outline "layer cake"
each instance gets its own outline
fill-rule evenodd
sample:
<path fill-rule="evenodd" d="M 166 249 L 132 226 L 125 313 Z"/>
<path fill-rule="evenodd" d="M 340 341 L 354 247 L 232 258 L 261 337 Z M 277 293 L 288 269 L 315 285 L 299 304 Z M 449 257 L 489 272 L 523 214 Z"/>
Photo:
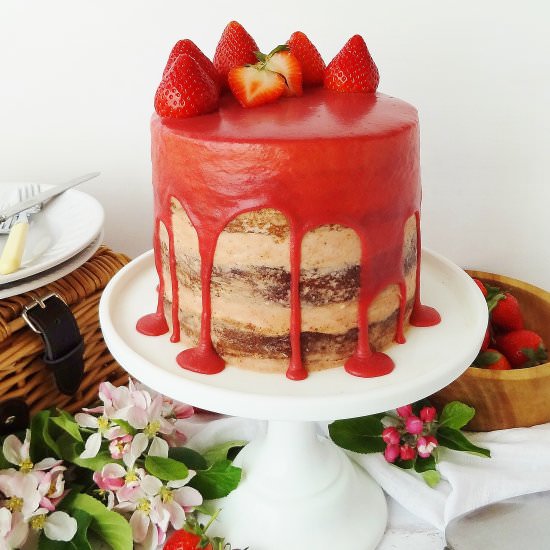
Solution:
<path fill-rule="evenodd" d="M 429 325 L 438 322 L 437 312 L 421 304 L 419 292 L 420 210 L 421 195 L 417 109 L 405 102 L 380 93 L 343 94 L 322 88 L 309 88 L 298 98 L 287 98 L 253 109 L 244 109 L 230 94 L 222 97 L 217 111 L 190 118 L 172 119 L 153 115 L 151 126 L 155 218 L 154 251 L 159 280 L 157 311 L 139 321 L 138 330 L 151 335 L 171 330 L 171 339 L 187 349 L 177 356 L 180 366 L 203 373 L 219 372 L 226 364 L 247 369 L 285 373 L 291 379 L 304 379 L 309 371 L 342 366 L 357 376 L 376 376 L 390 372 L 394 365 L 382 351 L 394 342 L 403 343 L 408 324 Z"/>

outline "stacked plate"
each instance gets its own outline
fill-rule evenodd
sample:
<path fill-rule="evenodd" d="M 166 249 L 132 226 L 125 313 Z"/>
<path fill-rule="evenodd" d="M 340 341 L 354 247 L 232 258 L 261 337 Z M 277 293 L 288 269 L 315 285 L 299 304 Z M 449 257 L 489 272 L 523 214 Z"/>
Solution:
<path fill-rule="evenodd" d="M 73 271 L 88 260 L 97 250 L 103 239 L 104 212 L 102 206 L 96 199 L 85 193 L 74 189 L 70 189 L 46 203 L 41 211 L 31 217 L 29 230 L 21 267 L 16 271 L 7 275 L 0 275 L 0 299 L 12 296 L 35 289 L 58 279 Z M 2 183 L 0 187 L 0 204 L 7 206 L 9 199 L 17 195 L 17 188 L 26 184 Z M 8 235 L 0 234 L 0 252 L 7 241 Z M 41 189 L 50 187 L 45 185 Z"/>

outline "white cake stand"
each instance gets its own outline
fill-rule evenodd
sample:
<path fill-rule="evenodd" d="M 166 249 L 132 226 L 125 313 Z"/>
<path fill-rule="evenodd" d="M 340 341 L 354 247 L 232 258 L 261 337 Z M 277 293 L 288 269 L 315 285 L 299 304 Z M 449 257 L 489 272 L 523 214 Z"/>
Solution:
<path fill-rule="evenodd" d="M 211 530 L 221 533 L 237 548 L 249 547 L 253 550 L 328 550 L 336 549 L 372 550 L 384 534 L 387 518 L 386 502 L 381 488 L 338 447 L 318 434 L 315 422 L 361 416 L 387 410 L 416 401 L 438 390 L 459 376 L 473 360 L 481 344 L 487 324 L 487 306 L 477 286 L 460 268 L 433 252 L 423 251 L 421 289 L 423 302 L 437 308 L 443 319 L 439 325 L 427 328 L 411 328 L 407 333 L 407 344 L 392 346 L 387 352 L 397 365 L 392 373 L 382 377 L 365 379 L 351 376 L 341 368 L 311 373 L 305 381 L 291 381 L 280 375 L 244 371 L 229 366 L 220 374 L 207 376 L 180 369 L 175 360 L 181 347 L 170 342 L 169 334 L 157 337 L 143 336 L 136 331 L 135 324 L 141 316 L 155 311 L 157 278 L 151 250 L 125 266 L 110 282 L 103 293 L 100 305 L 100 320 L 105 340 L 112 354 L 131 375 L 159 392 L 195 406 L 225 414 L 269 421 L 265 436 L 253 441 L 238 455 L 236 463 L 244 469 L 240 486 L 223 501 L 221 514 Z"/>

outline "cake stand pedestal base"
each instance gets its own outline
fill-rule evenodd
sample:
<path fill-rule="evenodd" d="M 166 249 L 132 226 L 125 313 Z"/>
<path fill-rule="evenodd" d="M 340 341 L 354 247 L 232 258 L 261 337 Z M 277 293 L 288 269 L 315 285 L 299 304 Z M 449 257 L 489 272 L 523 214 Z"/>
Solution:
<path fill-rule="evenodd" d="M 222 511 L 209 530 L 226 538 L 234 548 L 242 549 L 248 546 L 254 550 L 301 550 L 305 549 L 352 548 L 356 550 L 373 550 L 383 536 L 387 520 L 387 509 L 383 491 L 364 470 L 353 463 L 344 452 L 327 439 L 318 435 L 317 426 L 314 422 L 284 421 L 269 421 L 265 436 L 250 443 L 237 456 L 235 464 L 243 468 L 243 478 L 238 488 L 224 499 L 217 502 Z M 326 529 L 330 525 L 338 527 Z"/>

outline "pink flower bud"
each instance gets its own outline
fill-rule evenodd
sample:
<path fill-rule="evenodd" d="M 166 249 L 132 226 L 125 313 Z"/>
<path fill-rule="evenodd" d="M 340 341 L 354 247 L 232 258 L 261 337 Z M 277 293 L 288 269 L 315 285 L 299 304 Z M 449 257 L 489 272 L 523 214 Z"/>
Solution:
<path fill-rule="evenodd" d="M 400 453 L 400 446 L 396 444 L 388 444 L 384 452 L 384 456 L 387 462 L 393 463 L 399 457 Z"/>
<path fill-rule="evenodd" d="M 412 410 L 412 406 L 410 404 L 400 407 L 399 406 L 396 410 L 398 415 L 403 418 L 407 418 L 413 414 Z"/>
<path fill-rule="evenodd" d="M 405 444 L 400 447 L 400 458 L 405 461 L 408 460 L 412 460 L 415 458 L 416 454 L 416 450 L 408 445 L 409 444 Z"/>
<path fill-rule="evenodd" d="M 420 436 L 417 441 L 417 447 L 418 455 L 423 458 L 426 458 L 430 456 L 435 448 L 438 446 L 438 442 L 436 438 L 432 436 Z"/>
<path fill-rule="evenodd" d="M 424 425 L 421 419 L 416 416 L 412 415 L 407 418 L 405 423 L 405 427 L 408 433 L 416 435 L 422 433 Z"/>
<path fill-rule="evenodd" d="M 395 427 L 391 426 L 386 428 L 382 431 L 382 439 L 388 444 L 399 444 L 400 440 L 400 433 Z"/>
<path fill-rule="evenodd" d="M 426 422 L 430 422 L 434 421 L 437 415 L 437 412 L 435 408 L 430 406 L 427 406 L 422 408 L 419 414 L 420 417 L 422 421 Z"/>
<path fill-rule="evenodd" d="M 131 442 L 133 438 L 129 433 L 123 436 L 116 438 L 111 441 L 109 445 L 109 450 L 113 459 L 117 460 L 122 459 L 123 455 L 129 451 Z"/>

